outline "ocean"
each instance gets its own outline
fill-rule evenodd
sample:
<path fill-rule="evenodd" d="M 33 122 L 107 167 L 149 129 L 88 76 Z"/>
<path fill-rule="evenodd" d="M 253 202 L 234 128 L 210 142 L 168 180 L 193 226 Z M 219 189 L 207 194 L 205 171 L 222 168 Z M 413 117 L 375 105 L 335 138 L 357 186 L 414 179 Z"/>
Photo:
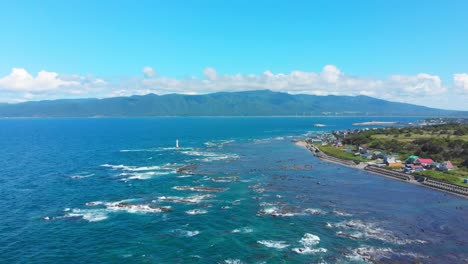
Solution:
<path fill-rule="evenodd" d="M 291 142 L 311 134 L 341 129 L 353 128 L 352 123 L 376 120 L 409 122 L 423 119 L 414 117 L 282 117 L 268 118 L 218 117 L 174 117 L 170 118 L 112 118 L 0 119 L 0 263 L 360 263 L 381 262 L 468 263 L 468 202 L 463 198 L 319 160 L 310 153 Z M 313 127 L 314 123 L 323 123 L 327 127 Z M 174 148 L 177 139 L 181 148 Z"/>

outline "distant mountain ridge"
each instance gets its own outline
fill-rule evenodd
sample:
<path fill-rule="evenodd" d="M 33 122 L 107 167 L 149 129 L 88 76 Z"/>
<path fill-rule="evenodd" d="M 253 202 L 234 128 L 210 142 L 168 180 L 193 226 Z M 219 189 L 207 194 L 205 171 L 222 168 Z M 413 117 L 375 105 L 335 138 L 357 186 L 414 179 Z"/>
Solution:
<path fill-rule="evenodd" d="M 255 91 L 235 92 L 222 92 L 200 95 L 192 95 L 174 94 L 160 95 L 150 94 L 139 96 L 119 97 L 100 99 L 69 99 L 51 100 L 10 104 L 0 104 L 0 117 L 94 117 L 98 116 L 109 117 L 148 116 L 283 116 L 306 115 L 367 115 L 390 116 L 468 116 L 468 111 L 443 110 L 403 103 L 392 102 L 365 96 L 322 96 L 299 94 L 295 95 L 267 90 L 259 90 Z"/>

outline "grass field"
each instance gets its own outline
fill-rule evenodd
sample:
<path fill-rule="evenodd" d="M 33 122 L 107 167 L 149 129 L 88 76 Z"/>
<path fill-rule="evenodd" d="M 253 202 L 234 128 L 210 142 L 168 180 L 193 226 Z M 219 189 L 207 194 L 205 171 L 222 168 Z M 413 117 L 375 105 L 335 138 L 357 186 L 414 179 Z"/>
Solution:
<path fill-rule="evenodd" d="M 467 171 L 460 169 L 459 169 L 447 172 L 436 171 L 434 170 L 427 170 L 422 172 L 418 172 L 417 174 L 432 178 L 433 178 L 445 181 L 461 186 L 468 187 L 468 184 L 464 183 L 463 180 L 464 178 L 468 178 L 468 172 L 465 172 Z"/>
<path fill-rule="evenodd" d="M 394 139 L 398 141 L 406 142 L 410 142 L 416 140 L 414 139 L 427 138 L 445 138 L 450 137 L 450 139 L 460 139 L 466 141 L 468 141 L 468 135 L 459 136 L 444 134 L 434 134 L 426 132 L 422 134 L 410 133 L 404 134 L 400 134 L 397 136 L 389 134 L 390 135 L 380 134 L 372 135 L 371 138 L 375 139 L 390 140 Z"/>
<path fill-rule="evenodd" d="M 350 160 L 361 162 L 366 162 L 370 160 L 358 156 L 354 156 L 354 154 L 345 152 L 344 149 L 336 147 L 329 145 L 325 145 L 321 146 L 318 146 L 318 148 L 326 154 L 335 157 Z"/>

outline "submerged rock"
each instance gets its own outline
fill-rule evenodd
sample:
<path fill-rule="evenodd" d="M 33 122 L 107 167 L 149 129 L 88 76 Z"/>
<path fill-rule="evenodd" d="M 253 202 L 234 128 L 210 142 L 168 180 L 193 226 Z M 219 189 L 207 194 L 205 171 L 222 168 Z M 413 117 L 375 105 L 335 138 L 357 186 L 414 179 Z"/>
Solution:
<path fill-rule="evenodd" d="M 186 165 L 177 169 L 176 172 L 180 174 L 189 174 L 193 173 L 193 170 L 197 168 L 197 164 L 193 163 Z"/>

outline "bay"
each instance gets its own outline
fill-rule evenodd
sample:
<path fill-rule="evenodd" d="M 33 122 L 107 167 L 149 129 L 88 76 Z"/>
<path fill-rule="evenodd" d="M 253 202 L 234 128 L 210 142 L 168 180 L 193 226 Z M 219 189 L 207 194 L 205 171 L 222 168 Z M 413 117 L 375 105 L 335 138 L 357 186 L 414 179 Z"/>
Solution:
<path fill-rule="evenodd" d="M 314 132 L 353 128 L 352 124 L 374 120 L 412 122 L 423 118 L 417 117 L 254 117 L 175 118 L 112 118 L 0 119 L 0 235 L 0 257 L 4 263 L 271 263 L 361 263 L 372 260 L 387 262 L 466 263 L 468 207 L 466 199 L 319 160 L 306 150 L 290 142 Z M 174 148 L 177 138 L 180 145 L 179 149 Z M 313 127 L 318 122 L 326 127 Z"/>

